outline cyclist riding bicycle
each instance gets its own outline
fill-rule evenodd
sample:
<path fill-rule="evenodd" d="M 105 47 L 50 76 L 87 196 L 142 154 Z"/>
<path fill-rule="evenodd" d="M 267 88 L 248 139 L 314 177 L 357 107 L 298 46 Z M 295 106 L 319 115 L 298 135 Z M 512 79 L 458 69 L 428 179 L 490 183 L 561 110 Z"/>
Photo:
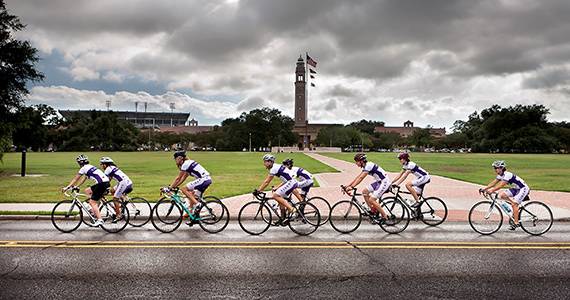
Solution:
<path fill-rule="evenodd" d="M 82 154 L 76 158 L 76 162 L 79 164 L 80 168 L 78 172 L 68 185 L 61 190 L 65 191 L 75 186 L 79 186 L 84 183 L 87 178 L 94 180 L 95 184 L 85 189 L 85 192 L 89 198 L 88 201 L 97 220 L 92 224 L 95 226 L 99 226 L 103 224 L 103 222 L 97 203 L 99 201 L 110 186 L 110 180 L 105 174 L 105 173 L 90 164 L 87 156 Z"/>
<path fill-rule="evenodd" d="M 293 159 L 287 159 L 283 160 L 282 164 L 289 169 L 290 173 L 298 182 L 298 187 L 301 191 L 298 193 L 294 191 L 295 196 L 301 201 L 307 196 L 311 188 L 314 184 L 313 177 L 311 173 L 304 169 L 299 167 L 294 167 L 293 164 L 294 164 Z"/>
<path fill-rule="evenodd" d="M 179 186 L 190 176 L 194 177 L 195 179 L 186 185 L 179 188 L 182 192 L 190 201 L 189 205 L 192 213 L 197 210 L 198 202 L 197 198 L 201 196 L 212 183 L 211 177 L 208 171 L 197 162 L 188 158 L 185 151 L 176 151 L 173 156 L 177 166 L 179 168 L 180 172 L 168 188 L 169 189 L 173 189 Z"/>
<path fill-rule="evenodd" d="M 507 171 L 506 162 L 502 160 L 498 160 L 491 163 L 497 175 L 495 179 L 484 188 L 478 190 L 481 192 L 492 193 L 497 191 L 509 184 L 513 187 L 500 192 L 499 193 L 499 197 L 504 200 L 510 203 L 513 209 L 514 224 L 511 224 L 509 230 L 514 230 L 520 226 L 519 221 L 519 206 L 522 202 L 530 193 L 530 189 L 523 179 L 510 172 Z"/>
<path fill-rule="evenodd" d="M 258 188 L 252 193 L 257 194 L 265 189 L 271 182 L 275 176 L 279 177 L 282 182 L 278 187 L 273 189 L 273 193 L 272 198 L 278 202 L 280 206 L 287 209 L 289 213 L 294 213 L 294 209 L 292 205 L 284 199 L 290 197 L 291 193 L 293 193 L 298 186 L 298 182 L 293 177 L 290 173 L 286 166 L 279 164 L 275 164 L 275 156 L 266 153 L 263 157 L 263 163 L 266 169 L 268 169 L 269 173 L 266 178 Z"/>
<path fill-rule="evenodd" d="M 362 153 L 359 153 L 354 156 L 354 161 L 358 167 L 362 168 L 362 172 L 348 185 L 344 187 L 344 191 L 349 194 L 350 194 L 352 188 L 357 186 L 368 175 L 372 176 L 375 181 L 363 189 L 362 193 L 365 200 L 371 210 L 371 214 L 378 219 L 381 214 L 381 218 L 377 221 L 383 222 L 387 219 L 387 215 L 381 207 L 378 201 L 389 188 L 391 182 L 386 172 L 378 165 L 372 162 L 368 162 L 366 154 Z"/>
<path fill-rule="evenodd" d="M 120 219 L 122 216 L 120 209 L 120 204 L 119 200 L 123 199 L 123 197 L 133 191 L 131 179 L 121 170 L 117 167 L 114 161 L 109 157 L 102 157 L 100 160 L 100 164 L 104 171 L 104 172 L 109 178 L 111 180 L 115 179 L 117 181 L 117 185 L 111 188 L 111 193 L 113 194 L 113 198 L 115 205 L 115 209 L 117 214 L 117 218 Z"/>
<path fill-rule="evenodd" d="M 397 158 L 400 160 L 403 169 L 396 179 L 393 181 L 392 185 L 399 186 L 407 178 L 409 174 L 413 174 L 417 178 L 407 183 L 406 182 L 406 187 L 413 197 L 416 202 L 411 206 L 416 208 L 419 203 L 419 195 L 421 195 L 425 187 L 430 181 L 430 177 L 429 173 L 412 161 L 410 161 L 410 156 L 408 152 L 403 152 L 398 154 Z"/>

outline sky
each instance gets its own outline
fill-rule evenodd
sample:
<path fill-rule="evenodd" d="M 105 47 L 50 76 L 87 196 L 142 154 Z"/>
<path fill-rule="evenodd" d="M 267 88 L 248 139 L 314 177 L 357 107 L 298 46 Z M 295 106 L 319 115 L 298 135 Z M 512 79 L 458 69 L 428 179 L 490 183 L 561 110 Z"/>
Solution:
<path fill-rule="evenodd" d="M 212 125 L 255 108 L 267 107 L 276 108 L 293 118 L 295 65 L 299 55 L 307 53 L 318 62 L 314 88 L 309 89 L 308 118 L 311 123 L 347 123 L 363 119 L 383 121 L 389 126 L 400 126 L 408 119 L 418 125 L 451 128 L 455 120 L 465 120 L 470 113 L 498 104 L 502 106 L 540 104 L 550 109 L 550 121 L 570 120 L 570 0 L 415 0 L 310 0 L 198 0 L 192 1 L 120 0 L 6 0 L 7 9 L 28 26 L 16 38 L 28 40 L 40 51 L 38 67 L 47 78 L 30 86 L 29 104 L 45 103 L 59 109 L 105 109 L 106 100 L 111 100 L 112 110 L 135 110 L 135 102 L 148 103 L 148 111 L 170 111 L 169 104 L 174 102 L 176 112 L 188 112 L 203 125 Z"/>

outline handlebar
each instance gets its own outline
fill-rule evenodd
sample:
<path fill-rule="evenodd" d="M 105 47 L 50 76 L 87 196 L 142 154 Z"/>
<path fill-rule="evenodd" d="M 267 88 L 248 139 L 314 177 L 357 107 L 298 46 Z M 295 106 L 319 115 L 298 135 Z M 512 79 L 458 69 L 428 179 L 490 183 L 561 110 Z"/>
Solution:
<path fill-rule="evenodd" d="M 349 193 L 348 193 L 347 188 L 346 186 L 342 185 L 340 186 L 343 192 L 343 193 L 351 194 Z M 352 190 L 352 194 L 355 195 L 356 195 L 357 188 L 356 187 L 352 187 L 351 190 Z"/>
<path fill-rule="evenodd" d="M 496 200 L 498 198 L 498 194 L 497 192 L 489 193 L 480 189 L 479 192 L 479 194 L 483 196 L 485 199 L 492 200 Z"/>
<path fill-rule="evenodd" d="M 252 194 L 254 195 L 256 199 L 260 200 L 260 201 L 266 198 L 267 193 L 262 191 L 254 190 Z"/>
<path fill-rule="evenodd" d="M 75 186 L 73 186 L 66 189 L 63 192 L 63 194 L 67 197 L 72 197 L 74 198 L 78 196 L 83 196 L 83 194 L 79 193 L 80 191 L 79 187 Z"/>
<path fill-rule="evenodd" d="M 178 193 L 179 189 L 180 188 L 161 187 L 160 190 L 160 195 L 174 195 Z"/>

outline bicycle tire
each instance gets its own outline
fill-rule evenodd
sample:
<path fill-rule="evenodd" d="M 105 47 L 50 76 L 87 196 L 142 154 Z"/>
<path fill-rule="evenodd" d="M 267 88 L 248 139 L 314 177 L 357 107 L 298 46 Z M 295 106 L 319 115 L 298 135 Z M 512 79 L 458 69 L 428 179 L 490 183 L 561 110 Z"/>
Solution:
<path fill-rule="evenodd" d="M 129 212 L 125 205 L 123 201 L 117 200 L 113 200 L 111 201 L 103 201 L 100 211 L 103 222 L 101 226 L 102 229 L 109 233 L 117 233 L 123 230 L 128 225 L 129 221 Z M 122 218 L 117 219 L 116 207 L 118 204 L 122 217 Z"/>
<path fill-rule="evenodd" d="M 163 198 L 157 202 L 153 208 L 151 215 L 151 222 L 156 229 L 161 232 L 165 233 L 169 233 L 175 231 L 181 225 L 182 221 L 182 209 L 176 204 L 174 200 Z"/>
<path fill-rule="evenodd" d="M 243 231 L 251 235 L 259 235 L 265 232 L 269 229 L 271 222 L 272 218 L 272 214 L 270 208 L 263 203 L 259 201 L 252 201 L 245 204 L 240 210 L 238 216 L 238 222 Z M 264 221 L 268 220 L 269 222 Z"/>
<path fill-rule="evenodd" d="M 222 201 L 214 197 L 205 198 L 204 204 L 196 213 L 196 214 L 200 220 L 199 225 L 203 230 L 209 233 L 216 233 L 220 232 L 225 229 L 229 222 L 229 212 L 226 206 L 222 202 Z"/>
<path fill-rule="evenodd" d="M 89 227 L 94 228 L 99 226 L 97 226 L 93 225 L 93 222 L 90 216 L 83 213 L 82 215 L 82 223 Z M 99 200 L 98 205 L 99 210 L 100 212 L 103 204 L 102 201 L 100 201 Z M 95 220 L 96 218 L 93 212 L 91 210 L 90 215 L 91 213 L 93 217 Z M 87 202 L 85 205 L 86 205 L 91 209 L 91 207 L 87 200 Z M 103 197 L 102 199 L 104 199 Z M 83 212 L 83 210 L 81 211 Z"/>
<path fill-rule="evenodd" d="M 71 232 L 75 230 L 81 225 L 83 217 L 83 213 L 80 207 L 72 200 L 64 200 L 57 203 L 52 210 L 51 215 L 51 221 L 54 227 L 60 231 L 66 233 Z M 67 226 L 64 225 L 67 224 Z"/>
<path fill-rule="evenodd" d="M 288 225 L 291 230 L 297 234 L 303 236 L 307 236 L 311 234 L 317 230 L 320 225 L 320 212 L 314 204 L 305 201 L 294 204 L 294 207 L 297 211 L 297 215 L 294 219 L 290 219 Z"/>
<path fill-rule="evenodd" d="M 404 231 L 408 226 L 410 222 L 410 215 L 408 210 L 406 206 L 402 204 L 401 200 L 395 199 L 397 200 L 392 200 L 382 201 L 381 206 L 384 211 L 387 215 L 387 221 L 378 224 L 384 231 L 390 234 L 396 234 Z"/>
<path fill-rule="evenodd" d="M 332 206 L 329 221 L 331 225 L 336 231 L 341 233 L 346 234 L 350 233 L 356 230 L 360 225 L 362 221 L 362 213 L 359 207 L 350 200 L 344 200 L 339 202 Z"/>
<path fill-rule="evenodd" d="M 553 224 L 553 216 L 552 212 L 549 207 L 545 204 L 541 202 L 537 201 L 530 201 L 521 206 L 519 210 L 519 223 L 524 231 L 531 235 L 538 236 L 543 234 L 549 231 Z M 533 230 L 535 228 L 539 228 L 535 225 L 539 224 L 538 223 L 546 225 L 541 227 L 541 229 L 537 231 Z"/>
<path fill-rule="evenodd" d="M 448 215 L 448 210 L 446 205 L 444 201 L 439 198 L 435 197 L 427 197 L 429 198 L 424 198 L 422 202 L 419 207 L 419 212 L 418 218 L 425 224 L 431 226 L 436 226 L 442 224 L 446 219 Z"/>
<path fill-rule="evenodd" d="M 141 227 L 145 225 L 149 222 L 151 218 L 152 208 L 151 204 L 144 198 L 140 197 L 129 198 L 126 202 L 126 206 L 129 211 L 129 225 L 136 227 Z"/>
<path fill-rule="evenodd" d="M 474 206 L 470 209 L 468 217 L 469 223 L 473 230 L 478 233 L 484 235 L 490 235 L 498 231 L 502 225 L 503 221 L 503 213 L 496 202 L 494 206 L 492 201 L 480 201 L 473 205 Z"/>
<path fill-rule="evenodd" d="M 329 219 L 331 210 L 331 205 L 325 198 L 317 196 L 316 197 L 312 197 L 307 200 L 309 203 L 313 203 L 317 208 L 319 211 L 321 220 L 319 226 L 321 226 L 327 223 Z"/>

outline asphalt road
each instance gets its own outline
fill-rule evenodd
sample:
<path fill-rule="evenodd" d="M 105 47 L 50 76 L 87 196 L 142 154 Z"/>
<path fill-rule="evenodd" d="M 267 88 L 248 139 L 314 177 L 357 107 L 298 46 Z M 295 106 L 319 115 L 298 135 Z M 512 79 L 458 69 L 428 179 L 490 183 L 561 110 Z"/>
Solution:
<path fill-rule="evenodd" d="M 400 235 L 387 235 L 374 226 L 367 224 L 351 235 L 339 235 L 327 225 L 308 237 L 299 237 L 286 228 L 272 228 L 262 236 L 249 236 L 233 223 L 221 234 L 207 234 L 197 227 L 180 229 L 172 234 L 161 234 L 150 227 L 129 229 L 119 234 L 107 234 L 100 230 L 83 227 L 71 234 L 62 234 L 56 231 L 48 221 L 1 221 L 0 226 L 0 299 L 29 298 L 175 298 L 381 298 L 453 298 L 478 299 L 506 297 L 569 299 L 570 293 L 570 223 L 557 223 L 546 236 L 532 238 L 522 231 L 510 232 L 505 228 L 493 236 L 484 237 L 474 233 L 466 223 L 454 223 L 435 228 L 414 224 Z"/>

